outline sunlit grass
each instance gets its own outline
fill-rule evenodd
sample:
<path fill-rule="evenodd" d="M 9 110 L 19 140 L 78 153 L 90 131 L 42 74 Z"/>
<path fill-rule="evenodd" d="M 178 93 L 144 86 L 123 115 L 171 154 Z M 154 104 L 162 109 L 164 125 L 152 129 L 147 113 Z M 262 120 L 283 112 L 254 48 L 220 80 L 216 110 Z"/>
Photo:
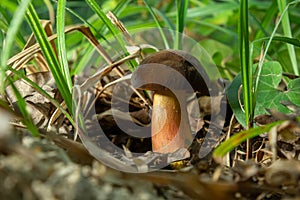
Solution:
<path fill-rule="evenodd" d="M 55 42 L 57 54 L 41 25 L 39 20 L 51 18 L 52 14 L 47 13 L 49 6 L 42 1 L 19 0 L 21 1 L 3 1 L 0 10 L 1 17 L 0 28 L 3 33 L 0 38 L 2 42 L 0 80 L 3 92 L 5 85 L 7 60 L 16 53 L 16 49 L 20 50 L 31 33 L 34 33 L 53 76 L 70 113 L 72 113 L 72 76 L 80 74 L 87 67 L 96 66 L 104 59 L 99 55 L 94 46 L 90 44 L 88 40 L 79 34 L 71 36 L 66 35 L 65 28 L 79 23 L 89 27 L 99 44 L 109 46 L 108 38 L 115 38 L 123 52 L 126 56 L 126 42 L 119 36 L 123 34 L 110 20 L 106 15 L 108 11 L 112 11 L 123 23 L 128 30 L 139 29 L 153 27 L 158 29 L 166 49 L 170 48 L 181 49 L 181 33 L 185 33 L 199 41 L 211 40 L 221 43 L 225 48 L 215 51 L 210 57 L 220 61 L 219 70 L 226 70 L 224 78 L 232 79 L 237 73 L 241 72 L 243 85 L 243 108 L 245 112 L 247 128 L 253 126 L 253 111 L 255 107 L 256 90 L 259 80 L 253 77 L 259 77 L 261 66 L 265 60 L 278 60 L 283 56 L 279 53 L 275 42 L 283 43 L 280 51 L 285 52 L 292 67 L 283 65 L 285 70 L 299 75 L 299 50 L 298 53 L 300 31 L 295 30 L 300 27 L 300 22 L 297 18 L 298 8 L 292 6 L 299 4 L 299 0 L 288 3 L 284 1 L 260 1 L 256 0 L 250 1 L 245 0 L 239 1 L 225 1 L 221 2 L 209 1 L 204 2 L 195 0 L 185 1 L 176 0 L 163 2 L 146 0 L 142 1 L 103 1 L 89 0 L 78 2 L 64 1 L 49 1 L 56 12 L 54 28 L 53 32 L 58 34 Z M 253 61 L 257 58 L 262 49 L 262 55 L 259 59 L 258 71 L 253 75 L 251 70 Z M 176 31 L 172 42 L 168 41 L 164 28 Z M 72 116 L 65 111 L 55 100 L 51 100 L 72 122 Z M 224 58 L 221 52 L 227 48 L 233 49 L 231 54 Z M 21 23 L 27 20 L 30 28 L 20 31 Z M 33 127 L 26 110 L 22 109 L 29 127 Z M 47 96 L 43 90 L 33 83 L 29 83 L 37 90 Z M 136 66 L 134 62 L 128 62 L 132 70 Z M 19 77 L 26 79 L 24 75 L 14 72 Z M 18 105 L 25 108 L 25 104 L 21 101 Z M 87 12 L 79 12 L 82 8 Z M 291 20 L 294 16 L 298 20 Z"/>

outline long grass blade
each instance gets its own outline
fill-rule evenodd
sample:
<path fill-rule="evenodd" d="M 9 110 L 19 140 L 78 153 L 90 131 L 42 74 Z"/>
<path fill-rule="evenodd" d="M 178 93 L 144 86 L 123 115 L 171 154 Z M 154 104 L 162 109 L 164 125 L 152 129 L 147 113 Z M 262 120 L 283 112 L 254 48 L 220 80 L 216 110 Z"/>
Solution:
<path fill-rule="evenodd" d="M 125 42 L 119 37 L 117 36 L 120 36 L 120 32 L 109 19 L 99 6 L 95 0 L 86 0 L 86 1 L 88 4 L 104 23 L 109 30 L 118 42 L 120 44 L 121 48 L 125 46 Z"/>
<path fill-rule="evenodd" d="M 247 130 L 241 132 L 236 134 L 226 141 L 224 142 L 219 146 L 217 148 L 214 152 L 213 155 L 214 158 L 219 159 L 232 150 L 240 144 L 248 139 L 250 139 L 260 135 L 271 130 L 271 128 L 276 126 L 284 122 L 284 121 L 280 120 L 282 121 L 277 121 L 263 126 L 254 128 Z"/>
<path fill-rule="evenodd" d="M 170 46 L 165 34 L 161 25 L 159 22 L 159 21 L 153 10 L 149 4 L 147 0 L 144 0 L 144 2 L 148 10 L 156 24 L 159 31 L 161 35 L 162 39 L 164 43 L 165 48 L 168 49 L 170 48 Z"/>
<path fill-rule="evenodd" d="M 252 88 L 252 68 L 250 64 L 250 54 L 249 39 L 248 12 L 248 0 L 242 0 L 240 4 L 240 21 L 239 25 L 240 45 L 240 50 L 241 68 L 241 72 L 243 88 L 244 105 L 246 124 L 247 128 L 251 128 L 250 127 L 252 123 L 253 109 Z"/>
<path fill-rule="evenodd" d="M 71 93 L 72 87 L 72 82 L 69 69 L 67 57 L 66 52 L 67 52 L 66 48 L 65 39 L 65 12 L 66 0 L 60 0 L 58 1 L 57 12 L 57 35 L 58 53 L 59 61 L 62 68 L 63 76 L 65 77 L 68 88 Z"/>
<path fill-rule="evenodd" d="M 290 6 L 292 5 L 300 2 L 300 0 L 295 0 L 297 1 L 290 2 L 285 8 L 282 12 L 280 17 L 273 30 L 272 34 L 270 35 L 270 39 L 268 41 L 266 46 L 262 57 L 259 62 L 255 76 L 256 77 L 260 77 L 262 66 L 267 55 L 267 53 L 271 44 L 272 40 L 274 39 L 275 35 L 280 23 L 282 20 L 284 15 L 287 11 Z M 260 79 L 256 78 L 254 88 L 254 96 L 256 96 L 258 84 Z"/>
<path fill-rule="evenodd" d="M 288 13 L 284 12 L 285 8 L 287 7 L 286 0 L 277 0 L 278 6 L 280 13 L 282 16 L 282 26 L 284 34 L 287 37 L 292 37 L 292 33 L 291 30 L 289 17 Z M 295 75 L 299 75 L 299 69 L 297 65 L 297 62 L 295 50 L 293 45 L 291 45 L 287 44 L 288 51 L 290 58 L 293 70 L 293 73 L 294 71 Z"/>
<path fill-rule="evenodd" d="M 267 30 L 273 20 L 273 19 L 276 14 L 277 10 L 277 6 L 276 1 L 273 1 L 269 8 L 266 11 L 263 20 L 260 24 L 260 28 L 257 32 L 255 36 L 255 39 L 258 39 L 262 37 L 267 37 L 268 35 L 268 34 Z"/>
<path fill-rule="evenodd" d="M 292 38 L 279 36 L 274 36 L 272 39 L 272 41 L 284 42 L 285 43 L 290 44 L 294 46 L 300 47 L 300 40 L 296 38 Z M 270 37 L 265 37 L 263 38 L 258 39 L 254 41 L 253 42 L 253 43 L 256 42 L 269 41 L 270 39 Z"/>
<path fill-rule="evenodd" d="M 184 30 L 185 22 L 186 15 L 189 3 L 189 0 L 177 0 L 176 2 L 177 6 L 177 10 L 176 25 L 176 32 L 174 48 L 177 49 L 181 49 L 181 43 L 182 37 L 181 37 Z"/>
<path fill-rule="evenodd" d="M 15 41 L 15 39 L 21 24 L 24 18 L 24 15 L 29 4 L 30 4 L 31 0 L 22 0 L 17 8 L 16 12 L 15 12 L 9 28 L 7 31 L 6 38 L 6 43 L 3 48 L 1 56 L 0 67 L 0 85 L 1 83 L 0 93 L 3 93 L 4 91 L 5 72 L 6 70 L 7 61 L 9 58 L 12 47 Z"/>
<path fill-rule="evenodd" d="M 126 43 L 124 39 L 122 37 L 121 31 L 116 28 L 115 26 L 106 15 L 102 10 L 95 0 L 86 0 L 86 1 L 88 4 L 100 18 L 104 23 L 106 25 L 110 32 L 119 44 L 120 48 L 123 52 L 123 56 L 124 54 L 126 56 L 130 54 L 127 51 L 126 47 Z M 138 64 L 134 61 L 129 61 L 129 64 L 131 68 L 131 70 L 134 70 L 137 65 Z M 110 62 L 109 64 L 111 64 Z"/>
<path fill-rule="evenodd" d="M 39 134 L 37 127 L 35 126 L 30 114 L 29 113 L 27 110 L 26 106 L 26 102 L 25 99 L 23 99 L 20 93 L 12 81 L 10 77 L 9 79 L 10 85 L 11 85 L 14 93 L 17 99 L 17 102 L 16 102 L 21 113 L 23 117 L 22 122 L 23 120 L 24 125 L 26 125 L 28 129 L 31 133 L 34 136 L 38 136 Z"/>
<path fill-rule="evenodd" d="M 75 126 L 74 121 L 70 114 L 64 109 L 61 107 L 60 103 L 53 98 L 45 91 L 41 88 L 38 84 L 31 80 L 23 74 L 20 72 L 14 69 L 9 66 L 7 70 L 11 71 L 12 73 L 32 87 L 40 94 L 49 100 L 55 107 L 59 109 L 70 122 L 71 124 Z"/>
<path fill-rule="evenodd" d="M 27 11 L 26 16 L 27 20 L 30 25 L 33 32 L 39 44 L 50 69 L 55 80 L 58 88 L 61 94 L 64 99 L 69 110 L 70 111 L 72 111 L 72 98 L 71 93 L 67 85 L 66 78 L 64 76 L 58 61 L 55 53 L 50 43 L 47 38 L 45 31 L 42 27 L 38 16 L 33 6 L 30 4 Z"/>

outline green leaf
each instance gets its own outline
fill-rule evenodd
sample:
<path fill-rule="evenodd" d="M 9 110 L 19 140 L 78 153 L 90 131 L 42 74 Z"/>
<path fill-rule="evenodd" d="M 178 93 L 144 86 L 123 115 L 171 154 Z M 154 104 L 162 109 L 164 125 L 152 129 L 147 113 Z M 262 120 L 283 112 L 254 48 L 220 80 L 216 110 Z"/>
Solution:
<path fill-rule="evenodd" d="M 241 106 L 242 106 L 241 104 L 243 103 L 243 99 L 241 94 L 239 94 L 240 88 L 242 84 L 241 78 L 241 74 L 239 73 L 233 80 L 229 86 L 226 90 L 226 95 L 231 108 L 236 118 L 240 124 L 244 127 L 246 127 L 246 126 L 245 119 L 246 121 L 245 114 Z"/>
<path fill-rule="evenodd" d="M 281 100 L 282 101 L 288 100 L 286 94 L 278 89 L 279 83 L 281 82 L 282 78 L 282 68 L 279 62 L 268 62 L 263 65 L 263 67 L 262 72 L 260 77 L 259 78 L 258 91 L 256 100 L 255 115 L 256 116 L 260 114 L 266 114 L 266 108 L 271 109 L 271 108 L 281 112 L 286 113 L 290 112 L 286 107 L 281 104 Z"/>
<path fill-rule="evenodd" d="M 298 105 L 300 97 L 299 92 L 299 80 L 296 79 L 290 82 L 288 86 L 288 91 L 284 92 L 278 89 L 279 84 L 282 79 L 282 68 L 279 62 L 265 62 L 262 67 L 260 77 L 258 77 L 259 82 L 258 83 L 257 94 L 256 98 L 256 106 L 254 112 L 254 117 L 261 114 L 267 114 L 266 109 L 275 109 L 279 112 L 288 113 L 291 111 L 281 104 L 281 101 L 287 101 L 289 100 Z M 241 76 L 242 75 L 238 74 L 227 89 L 226 94 L 231 107 L 238 121 L 246 128 L 245 115 L 243 110 L 240 104 L 243 104 L 243 95 L 238 93 L 240 89 L 241 83 Z M 257 66 L 255 64 L 253 71 Z"/>
<path fill-rule="evenodd" d="M 259 76 L 261 72 L 261 68 L 262 66 L 269 49 L 271 43 L 279 26 L 280 22 L 284 19 L 283 18 L 289 7 L 290 6 L 292 5 L 300 2 L 300 0 L 296 0 L 291 2 L 285 7 L 285 9 L 281 11 L 281 15 L 276 24 L 275 25 L 274 30 L 273 30 L 269 40 L 268 41 L 265 48 L 262 58 L 260 60 L 258 67 L 257 75 Z M 254 87 L 254 91 L 255 93 L 257 92 L 258 80 L 256 80 L 255 83 Z M 297 75 L 298 73 L 298 69 L 294 69 L 295 74 Z M 288 45 L 290 46 L 288 47 L 291 51 L 292 46 Z M 288 35 L 288 37 L 291 37 L 291 35 Z M 294 59 L 292 58 L 290 59 L 292 59 L 291 61 Z M 294 68 L 294 65 L 293 66 Z"/>
<path fill-rule="evenodd" d="M 116 27 L 106 15 L 101 8 L 97 3 L 95 0 L 86 0 L 86 1 L 91 8 L 97 15 L 101 20 L 107 27 L 108 28 L 110 33 L 111 33 L 118 43 L 119 44 L 119 48 L 122 49 L 123 52 L 125 56 L 129 54 L 126 49 L 126 43 L 122 36 L 123 36 L 120 30 L 119 31 Z M 130 64 L 131 68 L 131 70 L 136 69 L 134 68 L 138 65 L 137 64 L 134 60 L 131 60 L 127 62 Z"/>
<path fill-rule="evenodd" d="M 291 80 L 288 84 L 288 89 L 286 94 L 289 100 L 293 103 L 298 106 L 300 106 L 300 78 L 296 78 L 298 79 Z"/>
<path fill-rule="evenodd" d="M 235 11 L 239 8 L 239 4 L 235 2 L 222 2 L 224 3 L 219 3 L 209 4 L 205 6 L 192 8 L 187 12 L 187 18 L 193 19 L 203 17 L 214 15 L 217 13 L 221 13 L 231 11 Z M 170 17 L 172 17 L 177 15 L 177 12 L 172 12 L 167 15 Z"/>

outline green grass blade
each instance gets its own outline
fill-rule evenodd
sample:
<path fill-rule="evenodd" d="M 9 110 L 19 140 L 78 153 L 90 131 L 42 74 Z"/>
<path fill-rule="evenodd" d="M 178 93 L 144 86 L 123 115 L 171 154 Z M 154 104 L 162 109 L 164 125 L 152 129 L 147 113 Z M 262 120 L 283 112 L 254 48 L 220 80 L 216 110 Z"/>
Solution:
<path fill-rule="evenodd" d="M 265 26 L 263 26 L 260 22 L 256 17 L 256 16 L 251 13 L 249 13 L 250 21 L 254 25 L 258 27 L 258 29 L 257 33 L 263 33 L 263 35 L 267 36 L 268 34 L 265 28 Z"/>
<path fill-rule="evenodd" d="M 292 33 L 291 30 L 289 17 L 288 13 L 284 12 L 286 7 L 288 7 L 286 4 L 286 0 L 277 0 L 279 10 L 281 15 L 283 15 L 282 18 L 282 24 L 284 35 L 287 37 L 292 37 Z M 295 74 L 295 75 L 299 75 L 299 70 L 297 64 L 296 54 L 295 51 L 294 46 L 287 44 L 288 51 L 290 58 L 293 70 Z"/>
<path fill-rule="evenodd" d="M 165 48 L 167 49 L 171 48 L 170 47 L 169 43 L 165 35 L 162 27 L 161 24 L 160 24 L 158 19 L 153 10 L 149 4 L 147 0 L 144 0 L 144 2 L 148 10 L 156 24 L 157 28 L 158 28 L 161 35 L 162 39 L 164 43 Z"/>
<path fill-rule="evenodd" d="M 120 36 L 122 36 L 121 31 L 118 30 L 115 26 L 105 14 L 95 0 L 86 0 L 86 1 L 88 4 L 104 23 L 107 27 L 113 36 L 119 44 L 124 54 L 121 56 L 125 55 L 125 56 L 129 55 L 126 48 L 126 44 L 125 40 Z M 134 70 L 137 65 L 137 63 L 133 60 L 131 60 L 128 62 L 131 67 L 131 70 Z"/>
<path fill-rule="evenodd" d="M 17 2 L 13 2 L 5 1 L 1 3 L 0 10 L 0 14 L 1 18 L 0 23 L 0 29 L 4 32 L 2 33 L 7 33 L 8 28 L 11 23 L 11 20 L 15 17 L 11 18 L 12 17 L 7 15 L 8 12 L 12 13 L 16 13 L 17 6 Z M 16 42 L 20 48 L 23 48 L 26 42 L 19 30 L 17 33 L 16 40 Z M 22 17 L 21 19 L 23 19 Z M 2 51 L 2 48 L 1 49 Z"/>
<path fill-rule="evenodd" d="M 1 54 L 0 68 L 1 66 L 0 73 L 0 85 L 1 83 L 0 93 L 3 93 L 4 89 L 5 74 L 7 61 L 9 58 L 11 50 L 15 41 L 15 39 L 21 24 L 24 18 L 24 15 L 29 4 L 30 4 L 31 0 L 22 0 L 17 8 L 16 12 L 14 14 L 13 18 L 7 31 L 5 44 Z"/>
<path fill-rule="evenodd" d="M 22 73 L 16 70 L 9 66 L 8 66 L 7 70 L 11 71 L 15 75 L 19 78 L 26 82 L 32 87 L 39 93 L 46 98 L 56 107 L 61 111 L 70 122 L 72 124 L 75 126 L 74 121 L 71 116 L 66 110 L 61 107 L 60 103 L 56 101 L 57 100 L 53 98 L 45 91 L 38 85 L 33 81 L 31 80 Z"/>
<path fill-rule="evenodd" d="M 103 38 L 105 41 L 106 39 L 102 33 L 100 30 L 100 32 L 98 31 L 97 30 L 92 24 L 87 21 L 89 20 L 87 20 L 82 17 L 77 13 L 68 7 L 67 6 L 66 4 L 65 8 L 67 11 L 73 15 L 90 28 L 93 29 L 97 37 L 98 35 L 98 38 Z M 59 3 L 57 1 L 53 0 L 51 0 L 55 3 Z"/>
<path fill-rule="evenodd" d="M 274 36 L 272 39 L 272 41 L 277 41 L 282 42 L 293 45 L 294 46 L 300 47 L 300 40 L 296 38 L 292 38 L 279 36 Z M 269 41 L 270 39 L 270 37 L 265 37 L 263 38 L 258 39 L 254 41 L 253 42 L 253 43 L 256 42 Z"/>
<path fill-rule="evenodd" d="M 132 0 L 123 0 L 119 2 L 117 6 L 113 9 L 113 12 L 116 14 L 118 14 L 122 12 Z"/>
<path fill-rule="evenodd" d="M 262 27 L 257 32 L 255 36 L 255 39 L 259 39 L 259 38 L 268 36 L 268 35 L 267 31 L 266 31 L 274 19 L 274 17 L 276 14 L 277 10 L 277 6 L 276 1 L 273 1 L 269 8 L 265 10 L 265 14 L 262 22 L 260 27 Z"/>
<path fill-rule="evenodd" d="M 55 80 L 58 88 L 70 112 L 72 111 L 72 97 L 66 81 L 66 77 L 63 76 L 62 70 L 60 66 L 55 53 L 50 43 L 47 38 L 45 31 L 41 25 L 37 14 L 32 5 L 30 4 L 27 11 L 26 16 L 27 20 L 30 25 L 33 32 L 39 44 L 50 69 Z"/>
<path fill-rule="evenodd" d="M 198 6 L 194 8 L 189 9 L 186 16 L 187 19 L 192 19 L 205 17 L 210 16 L 216 14 L 216 12 L 220 12 L 237 11 L 239 7 L 239 4 L 236 2 L 224 1 L 226 2 L 218 3 L 212 3 L 202 7 Z M 166 15 L 171 18 L 176 16 L 177 15 L 177 11 L 175 12 L 171 12 Z"/>
<path fill-rule="evenodd" d="M 26 102 L 24 98 L 23 98 L 18 90 L 15 86 L 13 82 L 12 82 L 10 78 L 9 77 L 10 86 L 11 84 L 14 93 L 17 99 L 17 102 L 16 102 L 21 113 L 23 117 L 22 122 L 23 120 L 24 125 L 26 125 L 28 129 L 31 133 L 34 136 L 38 136 L 39 134 L 37 127 L 35 126 L 31 117 L 26 108 Z"/>
<path fill-rule="evenodd" d="M 224 27 L 210 23 L 209 22 L 201 21 L 194 19 L 195 20 L 190 20 L 188 21 L 194 24 L 198 24 L 204 27 L 212 28 L 218 31 L 222 32 L 222 34 L 225 34 L 229 37 L 237 37 L 237 33 L 235 31 L 228 29 L 230 28 Z"/>
<path fill-rule="evenodd" d="M 189 0 L 177 0 L 176 2 L 177 6 L 177 10 L 176 25 L 176 32 L 174 48 L 177 49 L 181 49 L 181 43 L 182 37 L 181 37 L 184 30 L 185 22 L 186 15 L 189 3 Z"/>
<path fill-rule="evenodd" d="M 240 46 L 240 50 L 241 68 L 241 72 L 243 88 L 244 105 L 246 124 L 247 128 L 251 127 L 252 122 L 253 110 L 252 87 L 252 68 L 250 64 L 250 57 L 249 36 L 248 15 L 248 0 L 242 0 L 240 4 L 240 19 L 239 26 Z"/>
<path fill-rule="evenodd" d="M 118 36 L 120 35 L 120 31 L 116 29 L 116 28 L 112 22 L 109 19 L 106 15 L 102 10 L 95 0 L 85 0 L 92 9 L 99 17 L 102 20 L 109 30 L 113 35 L 120 45 L 122 47 L 126 46 L 125 45 L 125 42 L 119 37 Z"/>
<path fill-rule="evenodd" d="M 270 123 L 264 126 L 253 128 L 241 132 L 234 135 L 217 147 L 213 154 L 213 157 L 217 159 L 221 158 L 221 157 L 225 156 L 225 154 L 229 152 L 239 145 L 240 144 L 248 139 L 250 139 L 260 135 L 271 130 L 271 128 L 272 128 L 284 122 L 282 121 L 275 121 L 277 122 Z"/>
<path fill-rule="evenodd" d="M 111 11 L 117 16 L 124 10 L 131 1 L 132 0 L 122 0 L 124 1 L 119 2 L 117 6 Z M 107 30 L 105 26 L 104 26 L 100 29 L 99 33 L 100 31 L 100 34 L 105 35 L 107 34 Z M 103 39 L 105 39 L 104 36 Z M 97 33 L 99 34 L 98 31 Z"/>
<path fill-rule="evenodd" d="M 275 36 L 277 30 L 281 21 L 282 21 L 284 15 L 287 11 L 290 6 L 292 5 L 300 2 L 300 0 L 295 0 L 297 1 L 290 2 L 285 8 L 282 12 L 280 17 L 277 23 L 276 23 L 272 33 L 265 48 L 264 53 L 262 57 L 259 62 L 257 69 L 257 71 L 255 73 L 255 77 L 260 77 L 262 66 L 267 55 L 267 53 L 271 44 L 272 41 Z M 259 80 L 260 79 L 256 78 L 254 88 L 254 96 L 256 96 L 257 92 L 258 82 L 259 84 Z"/>
<path fill-rule="evenodd" d="M 57 35 L 58 53 L 59 61 L 62 68 L 63 75 L 65 78 L 68 88 L 71 94 L 72 86 L 72 82 L 69 69 L 67 57 L 66 53 L 67 53 L 65 41 L 65 12 L 66 0 L 60 0 L 58 1 L 57 12 Z"/>

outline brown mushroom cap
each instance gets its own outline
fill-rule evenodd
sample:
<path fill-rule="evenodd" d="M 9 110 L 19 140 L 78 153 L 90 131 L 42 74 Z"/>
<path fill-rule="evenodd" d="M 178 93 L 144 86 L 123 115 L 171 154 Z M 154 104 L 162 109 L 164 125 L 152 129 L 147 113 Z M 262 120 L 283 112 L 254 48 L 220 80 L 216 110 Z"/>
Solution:
<path fill-rule="evenodd" d="M 137 69 L 133 72 L 131 80 L 133 87 L 146 90 L 160 90 L 165 89 L 161 84 L 157 84 L 160 82 L 164 85 L 171 86 L 177 90 L 185 90 L 186 86 L 184 81 L 188 81 L 193 90 L 198 92 L 202 95 L 209 95 L 209 90 L 207 84 L 208 78 L 202 66 L 198 60 L 193 56 L 185 51 L 177 50 L 163 50 L 145 58 L 140 64 Z M 178 76 L 182 75 L 183 77 Z"/>

